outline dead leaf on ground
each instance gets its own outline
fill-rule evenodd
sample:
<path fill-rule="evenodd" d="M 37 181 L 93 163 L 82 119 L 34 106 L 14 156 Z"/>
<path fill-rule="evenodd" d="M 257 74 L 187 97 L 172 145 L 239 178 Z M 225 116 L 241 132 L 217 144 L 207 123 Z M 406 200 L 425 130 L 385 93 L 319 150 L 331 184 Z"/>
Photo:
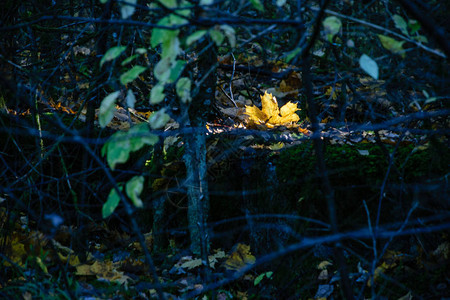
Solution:
<path fill-rule="evenodd" d="M 256 260 L 254 256 L 251 254 L 250 250 L 250 246 L 243 244 L 239 243 L 236 247 L 236 249 L 231 253 L 229 257 L 224 264 L 224 267 L 229 270 L 234 270 L 236 271 L 248 265 L 253 264 L 254 264 Z"/>
<path fill-rule="evenodd" d="M 300 119 L 298 115 L 295 112 L 299 110 L 296 103 L 289 102 L 285 105 L 279 109 L 278 104 L 276 98 L 266 91 L 264 95 L 261 98 L 262 106 L 262 110 L 255 106 L 246 106 L 245 114 L 249 116 L 248 126 L 253 127 L 260 125 L 266 126 L 268 128 L 272 128 L 276 126 L 288 126 L 299 121 Z"/>

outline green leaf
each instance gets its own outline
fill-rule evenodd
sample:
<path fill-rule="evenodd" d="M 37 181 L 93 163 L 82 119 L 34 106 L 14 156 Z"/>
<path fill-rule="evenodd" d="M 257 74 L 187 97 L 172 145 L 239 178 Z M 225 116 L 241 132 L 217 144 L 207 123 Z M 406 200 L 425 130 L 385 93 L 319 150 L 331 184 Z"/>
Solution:
<path fill-rule="evenodd" d="M 105 218 L 109 217 L 115 210 L 120 202 L 120 197 L 114 188 L 112 188 L 108 196 L 107 201 L 103 204 L 102 211 L 102 217 Z M 120 190 L 123 190 L 121 189 L 123 188 L 119 187 Z"/>
<path fill-rule="evenodd" d="M 109 0 L 100 0 L 100 3 L 104 4 Z"/>
<path fill-rule="evenodd" d="M 183 103 L 187 103 L 187 102 L 191 101 L 191 93 L 190 95 L 191 89 L 191 81 L 190 79 L 186 77 L 182 77 L 177 81 L 176 88 L 176 92 L 180 99 Z"/>
<path fill-rule="evenodd" d="M 136 100 L 135 96 L 132 90 L 130 88 L 127 93 L 126 100 L 127 106 L 130 108 L 134 108 L 134 107 Z"/>
<path fill-rule="evenodd" d="M 206 30 L 200 30 L 193 33 L 186 38 L 186 45 L 189 46 L 203 37 L 207 32 Z"/>
<path fill-rule="evenodd" d="M 117 91 L 110 94 L 103 99 L 101 104 L 100 106 L 98 118 L 99 118 L 99 123 L 102 128 L 109 124 L 109 123 L 112 119 L 114 115 L 115 107 L 115 102 L 119 95 L 120 95 L 120 91 Z"/>
<path fill-rule="evenodd" d="M 135 80 L 139 75 L 145 71 L 146 71 L 147 68 L 142 66 L 136 65 L 126 72 L 121 75 L 120 78 L 120 82 L 124 85 L 126 85 L 131 82 Z"/>
<path fill-rule="evenodd" d="M 182 72 L 186 63 L 186 61 L 180 60 L 176 60 L 175 62 L 171 62 L 169 58 L 165 58 L 165 59 L 160 60 L 157 64 L 154 69 L 154 73 L 155 77 L 159 80 L 161 84 L 169 83 L 173 83 L 174 82 L 178 79 Z"/>
<path fill-rule="evenodd" d="M 218 46 L 220 46 L 223 42 L 225 38 L 225 36 L 220 30 L 214 29 L 210 29 L 209 32 L 209 34 L 211 38 L 215 43 Z"/>
<path fill-rule="evenodd" d="M 129 141 L 127 137 L 127 133 L 119 131 L 112 135 L 108 142 L 104 146 L 102 150 L 102 154 L 106 156 L 108 164 L 113 171 L 118 163 L 123 163 L 127 161 L 129 157 L 130 147 Z"/>
<path fill-rule="evenodd" d="M 165 97 L 164 90 L 164 85 L 160 84 L 157 84 L 152 88 L 150 98 L 150 104 L 157 104 L 163 101 Z"/>
<path fill-rule="evenodd" d="M 263 273 L 261 274 L 255 278 L 254 283 L 255 286 L 259 284 L 265 276 L 265 273 Z"/>
<path fill-rule="evenodd" d="M 265 11 L 264 10 L 264 7 L 260 0 L 250 0 L 250 1 L 254 8 L 261 12 Z"/>
<path fill-rule="evenodd" d="M 428 43 L 428 39 L 425 36 L 421 35 L 416 35 L 418 36 L 414 36 L 413 39 L 421 43 Z"/>
<path fill-rule="evenodd" d="M 123 19 L 126 19 L 133 15 L 135 11 L 135 6 L 137 2 L 137 0 L 122 0 L 121 4 L 121 15 Z"/>
<path fill-rule="evenodd" d="M 151 114 L 149 118 L 149 122 L 152 129 L 162 129 L 167 123 L 170 119 L 170 116 L 166 113 L 165 112 L 165 108 L 163 108 Z"/>
<path fill-rule="evenodd" d="M 179 32 L 179 30 L 174 30 L 158 28 L 154 28 L 152 31 L 151 38 L 150 43 L 151 41 L 151 47 L 154 48 L 165 41 L 173 38 L 178 36 Z M 162 26 L 172 26 L 175 24 L 171 24 L 172 20 L 170 15 L 163 18 L 159 21 L 158 21 L 157 25 Z"/>
<path fill-rule="evenodd" d="M 100 62 L 100 67 L 102 67 L 102 66 L 105 62 L 113 60 L 122 54 L 125 50 L 127 46 L 116 46 L 107 50 L 107 51 L 102 58 Z"/>
<path fill-rule="evenodd" d="M 342 23 L 339 18 L 338 18 L 334 16 L 331 16 L 324 19 L 323 24 L 325 31 L 325 33 L 329 42 L 332 42 L 333 38 L 340 30 L 342 26 Z"/>
<path fill-rule="evenodd" d="M 176 81 L 180 76 L 186 64 L 186 61 L 181 60 L 177 60 L 172 66 L 170 70 L 170 75 L 168 81 L 168 83 L 172 83 Z"/>
<path fill-rule="evenodd" d="M 360 67 L 368 74 L 373 78 L 377 80 L 378 80 L 379 73 L 379 69 L 377 63 L 370 57 L 365 54 L 364 54 L 360 57 L 359 61 Z"/>
<path fill-rule="evenodd" d="M 142 176 L 133 176 L 126 184 L 126 192 L 128 196 L 131 200 L 134 205 L 138 208 L 142 208 L 143 207 L 143 203 L 141 199 L 139 197 L 143 189 L 144 181 L 144 177 Z"/>
<path fill-rule="evenodd" d="M 391 52 L 395 54 L 399 54 L 400 55 L 404 58 L 405 56 L 405 52 L 402 46 L 406 42 L 404 41 L 398 41 L 390 37 L 379 34 L 378 36 L 380 40 L 383 47 Z"/>
<path fill-rule="evenodd" d="M 153 145 L 157 143 L 159 139 L 156 135 L 150 133 L 147 123 L 143 123 L 134 126 L 127 132 L 121 132 L 121 131 L 114 133 L 104 146 L 102 150 L 102 154 L 106 156 L 108 164 L 113 171 L 116 165 L 127 161 L 131 152 L 137 151 L 145 145 Z"/>
<path fill-rule="evenodd" d="M 121 66 L 124 66 L 131 62 L 137 57 L 140 55 L 137 54 L 135 54 L 127 58 L 123 61 L 122 60 Z"/>
<path fill-rule="evenodd" d="M 286 4 L 286 0 L 277 0 L 276 3 L 277 6 L 280 7 L 284 6 Z"/>
<path fill-rule="evenodd" d="M 234 28 L 229 25 L 221 25 L 220 27 L 221 29 L 225 34 L 229 42 L 231 47 L 234 48 L 236 45 L 236 39 L 235 32 Z"/>
<path fill-rule="evenodd" d="M 167 7 L 170 8 L 176 8 L 177 6 L 177 0 L 165 0 L 161 2 Z"/>
<path fill-rule="evenodd" d="M 179 38 L 176 36 L 170 39 L 166 39 L 162 44 L 162 53 L 161 55 L 162 59 L 167 58 L 168 58 L 172 61 L 174 61 L 179 53 L 181 52 Z"/>
<path fill-rule="evenodd" d="M 394 20 L 395 26 L 396 28 L 400 29 L 403 34 L 409 36 L 407 23 L 406 22 L 402 16 L 396 14 L 392 16 L 393 22 Z"/>
<path fill-rule="evenodd" d="M 262 280 L 264 277 L 271 278 L 271 277 L 273 274 L 272 270 L 267 272 L 263 273 L 256 277 L 254 281 L 254 286 L 258 285 Z"/>
<path fill-rule="evenodd" d="M 412 20 L 408 20 L 408 27 L 409 25 L 411 35 L 415 34 L 416 33 L 420 30 L 421 26 L 421 24 L 416 20 L 410 19 Z"/>
<path fill-rule="evenodd" d="M 200 0 L 199 6 L 200 5 L 210 5 L 214 3 L 214 0 Z"/>
<path fill-rule="evenodd" d="M 143 123 L 133 126 L 128 132 L 130 139 L 129 138 L 130 150 L 132 152 L 137 151 L 143 147 L 145 145 L 152 145 L 156 144 L 159 140 L 158 136 L 150 133 L 148 125 L 149 124 Z"/>
<path fill-rule="evenodd" d="M 295 57 L 300 53 L 302 48 L 300 47 L 299 47 L 295 48 L 295 49 L 291 51 L 286 53 L 285 61 L 288 63 Z"/>
<path fill-rule="evenodd" d="M 156 65 L 154 69 L 154 75 L 160 82 L 165 83 L 167 82 L 170 76 L 171 68 L 172 63 L 170 58 L 166 56 L 166 58 L 161 59 Z"/>

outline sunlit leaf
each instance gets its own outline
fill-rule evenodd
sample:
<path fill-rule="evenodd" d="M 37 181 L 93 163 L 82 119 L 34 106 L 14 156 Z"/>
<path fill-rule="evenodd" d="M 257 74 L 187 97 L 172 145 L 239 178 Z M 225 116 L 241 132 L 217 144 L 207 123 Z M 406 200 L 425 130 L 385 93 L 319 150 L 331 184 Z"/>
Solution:
<path fill-rule="evenodd" d="M 277 6 L 280 7 L 284 6 L 286 4 L 286 0 L 277 0 L 276 3 Z"/>
<path fill-rule="evenodd" d="M 147 68 L 142 66 L 137 65 L 135 66 L 120 76 L 120 82 L 124 85 L 125 85 L 133 81 L 142 73 L 147 70 Z"/>
<path fill-rule="evenodd" d="M 143 207 L 143 203 L 139 196 L 141 193 L 143 189 L 144 181 L 144 177 L 142 176 L 133 176 L 126 184 L 126 192 L 128 196 L 131 200 L 134 205 L 138 208 L 142 208 Z"/>
<path fill-rule="evenodd" d="M 360 57 L 359 61 L 360 67 L 369 75 L 373 78 L 377 80 L 378 80 L 379 72 L 378 66 L 376 62 L 370 57 L 365 54 L 364 54 Z"/>
<path fill-rule="evenodd" d="M 102 128 L 109 124 L 109 123 L 112 119 L 114 115 L 115 107 L 115 102 L 119 95 L 120 95 L 120 91 L 117 91 L 110 94 L 103 99 L 100 106 L 98 118 L 99 118 L 99 123 Z"/>
<path fill-rule="evenodd" d="M 120 202 L 120 197 L 117 192 L 114 188 L 112 188 L 108 196 L 107 201 L 103 204 L 102 211 L 102 217 L 105 218 L 109 217 L 115 210 L 116 209 Z"/>
<path fill-rule="evenodd" d="M 282 117 L 285 117 L 293 114 L 297 111 L 299 110 L 296 103 L 289 102 L 283 106 L 280 110 L 280 113 Z"/>
<path fill-rule="evenodd" d="M 254 106 L 246 106 L 246 109 L 245 114 L 249 116 L 249 119 L 251 123 L 258 124 L 264 124 L 267 120 L 268 118 L 258 107 Z"/>
<path fill-rule="evenodd" d="M 287 125 L 299 121 L 299 116 L 295 112 L 299 110 L 296 104 L 289 102 L 280 109 L 278 108 L 278 104 L 275 97 L 271 94 L 266 92 L 262 97 L 261 95 L 262 106 L 262 110 L 261 110 L 255 106 L 246 106 L 245 114 L 249 116 L 249 126 L 256 125 L 265 125 L 270 128 L 272 128 L 275 126 Z"/>
<path fill-rule="evenodd" d="M 263 96 L 261 96 L 262 107 L 262 111 L 265 115 L 269 117 L 269 118 L 278 116 L 280 112 L 278 106 L 278 104 L 276 98 L 272 96 L 273 95 L 266 92 Z"/>
<path fill-rule="evenodd" d="M 100 67 L 106 62 L 113 60 L 119 56 L 125 51 L 126 47 L 127 46 L 117 46 L 109 49 L 106 52 L 103 56 L 100 62 Z"/>

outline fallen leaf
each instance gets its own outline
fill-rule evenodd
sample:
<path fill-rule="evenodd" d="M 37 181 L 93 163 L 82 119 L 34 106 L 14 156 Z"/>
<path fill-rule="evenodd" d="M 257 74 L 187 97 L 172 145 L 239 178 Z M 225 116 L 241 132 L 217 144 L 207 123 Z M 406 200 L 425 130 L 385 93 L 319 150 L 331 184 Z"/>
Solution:
<path fill-rule="evenodd" d="M 250 246 L 243 244 L 239 243 L 236 247 L 236 249 L 231 253 L 229 258 L 228 258 L 224 264 L 224 267 L 229 270 L 234 270 L 236 271 L 248 265 L 253 264 L 254 264 L 256 260 L 254 256 L 250 254 Z"/>
<path fill-rule="evenodd" d="M 278 104 L 276 98 L 266 91 L 264 95 L 261 97 L 262 107 L 261 111 L 257 106 L 250 106 L 246 105 L 246 109 L 245 114 L 249 116 L 249 120 L 248 124 L 251 128 L 251 126 L 263 125 L 269 128 L 272 128 L 276 126 L 285 126 L 297 122 L 300 118 L 295 112 L 299 110 L 296 104 L 289 102 L 280 109 L 278 108 Z"/>

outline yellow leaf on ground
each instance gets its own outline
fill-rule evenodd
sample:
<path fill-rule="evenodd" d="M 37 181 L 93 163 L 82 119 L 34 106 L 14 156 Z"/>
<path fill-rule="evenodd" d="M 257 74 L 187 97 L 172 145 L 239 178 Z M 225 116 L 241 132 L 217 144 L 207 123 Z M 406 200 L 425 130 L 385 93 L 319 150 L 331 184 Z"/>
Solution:
<path fill-rule="evenodd" d="M 255 124 L 261 124 L 265 123 L 268 118 L 266 114 L 261 111 L 258 107 L 254 106 L 246 106 L 246 113 L 249 117 L 249 121 Z"/>
<path fill-rule="evenodd" d="M 66 263 L 69 258 L 69 264 L 72 266 L 76 266 L 80 265 L 80 261 L 77 255 L 71 254 L 65 256 L 58 252 L 57 254 L 60 260 L 64 263 Z"/>
<path fill-rule="evenodd" d="M 279 114 L 279 110 L 277 101 L 275 97 L 274 97 L 266 91 L 264 95 L 262 96 L 261 97 L 262 107 L 262 111 L 266 116 L 271 117 L 278 116 Z"/>
<path fill-rule="evenodd" d="M 231 253 L 229 258 L 225 261 L 224 267 L 229 270 L 238 270 L 250 264 L 254 264 L 256 260 L 254 256 L 252 255 L 251 254 L 250 250 L 250 246 L 243 244 L 239 243 L 236 247 L 236 249 Z"/>
<path fill-rule="evenodd" d="M 298 115 L 295 114 L 296 111 L 299 110 L 296 103 L 289 102 L 282 107 L 281 106 L 280 113 L 282 117 L 286 117 L 292 115 L 294 115 L 299 119 Z"/>
<path fill-rule="evenodd" d="M 266 91 L 264 95 L 261 98 L 262 106 L 262 110 L 255 106 L 246 106 L 245 114 L 249 116 L 249 126 L 264 125 L 269 128 L 272 128 L 276 126 L 282 126 L 297 122 L 300 120 L 299 116 L 295 113 L 298 109 L 297 104 L 289 102 L 280 109 L 278 108 L 278 104 L 276 98 Z"/>

